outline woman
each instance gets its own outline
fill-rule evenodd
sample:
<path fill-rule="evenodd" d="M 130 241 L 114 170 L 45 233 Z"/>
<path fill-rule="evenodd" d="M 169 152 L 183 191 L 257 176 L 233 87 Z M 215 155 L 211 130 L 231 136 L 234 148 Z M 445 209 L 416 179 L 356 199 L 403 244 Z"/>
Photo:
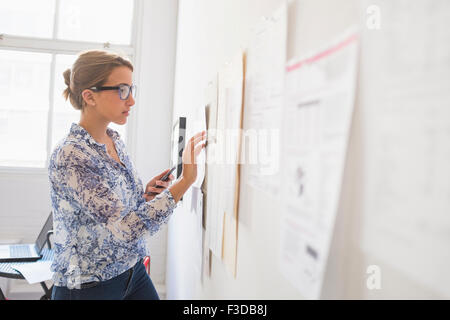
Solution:
<path fill-rule="evenodd" d="M 80 122 L 72 124 L 69 134 L 57 145 L 51 156 L 49 167 L 49 175 L 54 222 L 54 260 L 52 266 L 54 286 L 51 299 L 160 299 L 142 263 L 142 258 L 148 254 L 146 244 L 149 236 L 157 232 L 162 224 L 167 222 L 178 201 L 196 179 L 197 171 L 195 160 L 204 146 L 205 132 L 198 133 L 188 141 L 184 151 L 182 177 L 171 185 L 159 180 L 168 170 L 150 180 L 144 191 L 142 183 L 125 149 L 125 145 L 116 131 L 108 128 L 108 123 L 125 124 L 134 101 L 135 87 L 132 83 L 133 66 L 128 60 L 118 55 L 102 51 L 88 51 L 81 54 L 71 68 L 64 72 L 66 87 L 64 97 L 69 100 L 75 109 L 81 110 Z M 170 174 L 170 181 L 175 178 Z"/>

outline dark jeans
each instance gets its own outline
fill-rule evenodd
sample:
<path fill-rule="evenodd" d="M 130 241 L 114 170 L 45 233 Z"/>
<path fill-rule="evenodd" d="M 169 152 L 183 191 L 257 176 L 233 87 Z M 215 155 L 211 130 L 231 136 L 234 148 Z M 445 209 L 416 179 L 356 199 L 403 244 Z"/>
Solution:
<path fill-rule="evenodd" d="M 152 282 L 143 264 L 141 259 L 134 267 L 121 274 L 120 275 L 109 280 L 86 284 L 85 283 L 81 289 L 69 289 L 66 287 L 60 287 L 54 286 L 52 293 L 52 300 L 159 300 L 159 297 Z"/>

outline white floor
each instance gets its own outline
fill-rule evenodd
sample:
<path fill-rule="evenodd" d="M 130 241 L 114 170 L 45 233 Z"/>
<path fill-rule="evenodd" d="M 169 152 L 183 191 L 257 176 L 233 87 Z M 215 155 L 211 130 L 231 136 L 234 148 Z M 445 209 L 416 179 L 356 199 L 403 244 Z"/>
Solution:
<path fill-rule="evenodd" d="M 44 291 L 39 283 L 33 284 L 29 284 L 24 280 L 7 279 L 7 281 L 3 280 L 1 284 L 1 288 L 7 299 L 12 300 L 38 300 L 44 295 Z M 156 284 L 156 289 L 161 300 L 165 300 L 166 297 L 165 286 Z M 48 288 L 50 288 L 52 284 L 50 280 L 46 282 Z"/>
<path fill-rule="evenodd" d="M 2 286 L 2 290 L 8 300 L 38 300 L 44 295 L 44 291 L 39 283 L 33 284 L 29 284 L 24 280 L 20 280 L 11 279 L 9 282 L 9 287 L 6 291 Z M 46 282 L 48 288 L 52 287 L 51 286 L 51 282 Z"/>

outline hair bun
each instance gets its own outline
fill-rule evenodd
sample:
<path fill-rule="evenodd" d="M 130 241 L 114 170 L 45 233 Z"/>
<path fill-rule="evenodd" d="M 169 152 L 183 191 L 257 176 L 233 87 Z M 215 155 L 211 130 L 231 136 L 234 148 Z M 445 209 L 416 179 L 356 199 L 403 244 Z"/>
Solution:
<path fill-rule="evenodd" d="M 67 100 L 68 99 L 70 94 L 72 94 L 70 87 L 71 81 L 70 83 L 71 77 L 71 70 L 70 68 L 63 72 L 63 74 L 65 83 L 67 86 L 63 93 L 63 97 Z"/>

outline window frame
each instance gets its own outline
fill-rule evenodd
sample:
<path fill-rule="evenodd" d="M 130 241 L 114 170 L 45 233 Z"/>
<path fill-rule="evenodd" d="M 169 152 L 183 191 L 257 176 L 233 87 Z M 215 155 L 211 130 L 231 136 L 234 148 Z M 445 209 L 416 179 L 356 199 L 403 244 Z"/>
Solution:
<path fill-rule="evenodd" d="M 0 50 L 46 53 L 51 54 L 52 58 L 50 68 L 49 109 L 47 123 L 47 140 L 46 147 L 47 157 L 44 168 L 12 166 L 0 166 L 0 174 L 27 174 L 48 175 L 48 166 L 52 149 L 51 141 L 52 137 L 52 128 L 54 104 L 54 93 L 56 57 L 57 54 L 77 54 L 81 51 L 93 49 L 109 49 L 123 53 L 131 60 L 134 66 L 133 78 L 139 79 L 139 73 L 140 57 L 139 52 L 141 37 L 142 14 L 143 0 L 133 0 L 134 4 L 132 21 L 131 36 L 131 40 L 129 45 L 121 45 L 108 43 L 77 41 L 56 39 L 59 8 L 60 0 L 55 0 L 55 7 L 53 33 L 51 39 L 47 38 L 30 37 L 18 36 L 0 33 Z M 128 120 L 126 131 L 127 148 L 133 153 L 136 150 L 133 142 L 136 135 L 136 115 L 131 114 Z M 138 89 L 136 98 L 138 98 L 139 92 Z"/>

